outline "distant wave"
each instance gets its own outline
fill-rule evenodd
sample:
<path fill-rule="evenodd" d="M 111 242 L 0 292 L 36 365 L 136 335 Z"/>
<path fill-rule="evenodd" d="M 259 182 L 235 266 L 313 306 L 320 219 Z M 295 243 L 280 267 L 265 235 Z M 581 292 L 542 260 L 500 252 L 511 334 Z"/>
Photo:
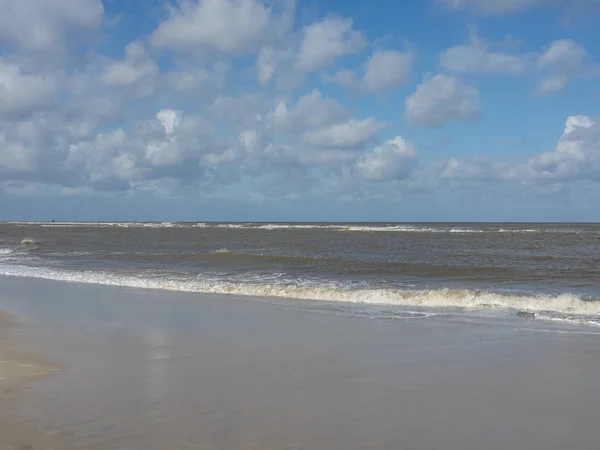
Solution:
<path fill-rule="evenodd" d="M 191 224 L 171 222 L 112 222 L 6 222 L 13 225 L 27 226 L 31 225 L 49 228 L 112 228 L 110 227 L 119 228 L 171 228 L 178 227 L 182 228 L 189 227 Z"/>
<path fill-rule="evenodd" d="M 458 234 L 481 233 L 551 233 L 555 232 L 566 233 L 578 233 L 582 231 L 575 229 L 559 229 L 547 228 L 535 229 L 486 227 L 478 228 L 457 227 L 443 226 L 431 226 L 392 224 L 387 225 L 359 224 L 316 224 L 254 223 L 198 223 L 176 222 L 53 222 L 12 222 L 12 224 L 25 226 L 34 225 L 46 227 L 121 228 L 147 228 L 152 229 L 175 228 L 199 228 L 230 229 L 274 231 L 283 230 L 327 230 L 345 232 L 366 232 L 370 233 L 381 232 L 414 233 L 454 233 Z"/>
<path fill-rule="evenodd" d="M 240 295 L 249 296 L 286 298 L 372 305 L 405 306 L 428 308 L 506 309 L 529 312 L 532 317 L 547 320 L 560 320 L 575 323 L 600 322 L 600 301 L 584 299 L 571 294 L 551 295 L 533 295 L 505 294 L 464 289 L 414 290 L 382 289 L 353 289 L 340 285 L 320 283 L 283 283 L 279 284 L 241 281 L 235 282 L 204 278 L 181 278 L 128 276 L 107 272 L 99 272 L 89 271 L 83 272 L 23 266 L 0 264 L 0 275 L 30 277 L 73 282 L 190 292 Z"/>

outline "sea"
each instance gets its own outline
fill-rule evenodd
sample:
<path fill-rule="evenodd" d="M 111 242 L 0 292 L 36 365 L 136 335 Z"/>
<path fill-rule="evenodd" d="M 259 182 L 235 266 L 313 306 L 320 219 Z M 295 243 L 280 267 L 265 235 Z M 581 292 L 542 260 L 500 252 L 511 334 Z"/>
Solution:
<path fill-rule="evenodd" d="M 307 223 L 74 222 L 0 222 L 0 275 L 37 278 L 138 288 L 258 297 L 265 299 L 314 301 L 316 305 L 368 317 L 405 318 L 450 314 L 495 315 L 574 324 L 578 326 L 600 326 L 600 225 L 576 223 Z"/>

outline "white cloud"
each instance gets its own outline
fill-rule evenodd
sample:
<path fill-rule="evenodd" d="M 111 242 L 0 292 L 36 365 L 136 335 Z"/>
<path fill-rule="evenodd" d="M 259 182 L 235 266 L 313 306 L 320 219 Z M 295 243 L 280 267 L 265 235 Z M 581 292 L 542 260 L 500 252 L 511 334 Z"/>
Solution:
<path fill-rule="evenodd" d="M 489 45 L 472 33 L 469 44 L 451 47 L 443 52 L 440 57 L 440 66 L 445 70 L 457 73 L 472 74 L 503 75 L 512 76 L 533 73 L 536 68 L 543 76 L 537 87 L 536 91 L 541 94 L 550 94 L 563 90 L 572 78 L 593 72 L 593 66 L 589 53 L 578 43 L 570 39 L 558 40 L 552 42 L 539 53 L 514 53 L 494 52 L 489 50 Z"/>
<path fill-rule="evenodd" d="M 578 73 L 581 69 L 587 54 L 584 48 L 572 40 L 567 39 L 561 40 L 553 41 L 538 59 L 538 66 L 542 69 L 559 70 L 574 74 Z"/>
<path fill-rule="evenodd" d="M 526 11 L 536 7 L 555 6 L 564 6 L 570 8 L 584 8 L 598 6 L 599 4 L 598 0 L 436 0 L 437 3 L 449 9 L 460 10 L 467 10 L 480 15 L 488 16 L 513 14 Z"/>
<path fill-rule="evenodd" d="M 441 54 L 440 59 L 440 64 L 443 69 L 453 72 L 460 73 L 474 73 L 496 75 L 518 75 L 524 73 L 530 63 L 526 55 L 515 55 L 507 53 L 490 51 L 487 43 L 472 33 L 469 44 L 450 47 Z"/>
<path fill-rule="evenodd" d="M 101 77 L 104 84 L 111 87 L 120 87 L 127 88 L 138 87 L 143 89 L 142 93 L 146 95 L 151 94 L 153 84 L 159 73 L 158 66 L 148 54 L 144 46 L 139 42 L 132 42 L 126 47 L 124 60 L 112 62 L 105 70 Z"/>
<path fill-rule="evenodd" d="M 569 39 L 553 41 L 538 58 L 537 65 L 540 70 L 549 74 L 542 81 L 538 87 L 538 91 L 543 94 L 550 94 L 562 90 L 567 84 L 570 79 L 582 74 L 590 58 L 586 50 L 576 42 Z"/>
<path fill-rule="evenodd" d="M 587 179 L 594 181 L 600 181 L 600 122 L 587 116 L 572 116 L 567 119 L 564 131 L 554 151 L 540 154 L 524 163 L 513 166 L 504 176 L 508 180 L 532 183 L 555 183 Z"/>
<path fill-rule="evenodd" d="M 257 77 L 260 84 L 265 85 L 272 79 L 275 74 L 280 55 L 277 49 L 270 47 L 264 47 L 259 53 L 256 64 L 257 70 Z"/>
<path fill-rule="evenodd" d="M 382 50 L 375 51 L 365 63 L 363 71 L 362 77 L 358 76 L 351 71 L 339 71 L 333 76 L 326 76 L 325 79 L 340 85 L 370 92 L 379 92 L 384 91 L 401 86 L 407 82 L 410 76 L 414 61 L 414 53 L 410 51 L 404 53 L 394 50 Z"/>
<path fill-rule="evenodd" d="M 66 141 L 63 130 L 58 129 L 60 123 L 42 116 L 36 116 L 22 120 L 0 122 L 0 173 L 3 173 L 5 180 L 16 179 L 28 179 L 42 181 L 64 181 L 56 178 L 56 174 L 67 152 Z"/>
<path fill-rule="evenodd" d="M 384 122 L 380 122 L 372 118 L 368 118 L 361 121 L 355 120 L 349 120 L 345 122 L 309 131 L 304 134 L 304 138 L 306 142 L 315 147 L 332 148 L 355 148 L 360 147 L 373 140 L 376 134 L 389 125 Z"/>
<path fill-rule="evenodd" d="M 63 170 L 72 174 L 80 185 L 88 185 L 101 190 L 111 190 L 130 189 L 135 183 L 171 179 L 176 182 L 181 182 L 201 178 L 203 173 L 199 165 L 200 159 L 214 141 L 209 126 L 197 117 L 183 117 L 180 111 L 165 109 L 158 112 L 155 118 L 134 123 L 128 131 L 119 127 L 104 133 L 99 133 L 91 139 L 77 142 L 70 145 L 68 155 L 64 163 Z"/>
<path fill-rule="evenodd" d="M 27 51 L 47 51 L 54 52 L 63 50 L 67 43 L 68 38 L 75 32 L 93 30 L 99 28 L 104 18 L 104 10 L 101 0 L 1 0 L 0 5 L 0 41 L 4 39 Z"/>
<path fill-rule="evenodd" d="M 151 42 L 158 47 L 187 52 L 215 52 L 225 54 L 240 54 L 255 49 L 263 43 L 281 34 L 286 30 L 291 12 L 286 8 L 279 16 L 274 13 L 272 7 L 268 7 L 260 0 L 182 0 L 178 5 L 171 8 L 170 17 L 159 25 L 151 37 Z"/>
<path fill-rule="evenodd" d="M 188 99 L 190 95 L 199 94 L 206 96 L 206 94 L 218 94 L 225 85 L 227 76 L 230 71 L 230 64 L 220 62 L 208 67 L 193 67 L 182 69 L 178 68 L 170 71 L 164 75 L 168 87 L 174 95 L 184 95 Z"/>
<path fill-rule="evenodd" d="M 375 147 L 371 152 L 360 158 L 356 164 L 356 168 L 359 174 L 368 181 L 382 181 L 404 179 L 412 172 L 417 161 L 417 153 L 413 146 L 398 135 L 397 137 L 384 143 L 383 145 Z"/>
<path fill-rule="evenodd" d="M 258 83 L 264 86 L 272 82 L 281 90 L 291 91 L 299 87 L 305 79 L 307 74 L 314 72 L 321 72 L 333 65 L 342 57 L 359 53 L 365 48 L 367 41 L 362 32 L 353 29 L 353 22 L 350 18 L 328 17 L 305 26 L 297 33 L 292 33 L 276 41 L 262 47 L 257 56 L 255 67 Z"/>
<path fill-rule="evenodd" d="M 494 181 L 510 182 L 531 185 L 557 185 L 562 183 L 584 181 L 600 182 L 600 121 L 586 116 L 572 116 L 567 119 L 564 131 L 554 151 L 542 153 L 520 163 L 495 162 L 482 157 L 465 160 L 454 158 L 449 159 L 441 169 L 439 178 L 459 181 L 476 180 L 488 183 Z"/>
<path fill-rule="evenodd" d="M 348 113 L 336 100 L 325 98 L 317 88 L 309 93 L 299 98 L 296 103 L 292 108 L 288 108 L 288 103 L 285 101 L 279 101 L 269 116 L 269 120 L 274 129 L 292 131 L 321 127 L 341 122 L 348 119 Z"/>
<path fill-rule="evenodd" d="M 211 78 L 211 74 L 209 70 L 202 69 L 191 71 L 174 71 L 167 74 L 167 81 L 174 91 L 179 92 L 187 92 L 195 90 L 207 83 Z"/>
<path fill-rule="evenodd" d="M 105 133 L 100 133 L 91 141 L 84 141 L 70 146 L 68 156 L 65 161 L 65 169 L 75 174 L 79 183 L 91 186 L 100 190 L 118 190 L 130 188 L 130 183 L 143 178 L 143 172 L 136 167 L 138 159 L 135 153 L 139 152 L 139 148 L 128 141 L 128 136 L 124 130 L 118 128 Z"/>
<path fill-rule="evenodd" d="M 508 14 L 522 11 L 538 5 L 545 2 L 545 0 L 437 0 L 437 2 L 446 7 L 459 10 L 462 9 L 471 10 L 479 14 L 486 15 L 497 15 Z"/>
<path fill-rule="evenodd" d="M 21 136 L 18 138 L 9 135 L 5 129 L 0 134 L 0 154 L 1 158 L 0 165 L 0 174 L 3 171 L 8 172 L 14 175 L 23 172 L 34 171 L 37 157 L 34 148 L 30 146 L 26 140 Z"/>
<path fill-rule="evenodd" d="M 561 75 L 552 75 L 544 78 L 539 84 L 537 90 L 539 93 L 544 95 L 551 94 L 558 92 L 564 89 L 567 85 L 569 80 L 567 76 Z"/>
<path fill-rule="evenodd" d="M 8 118 L 18 116 L 28 116 L 39 110 L 49 107 L 55 101 L 60 85 L 59 78 L 55 75 L 47 73 L 28 73 L 23 70 L 17 65 L 6 61 L 0 58 L 0 117 Z"/>
<path fill-rule="evenodd" d="M 298 29 L 289 29 L 290 0 L 183 0 L 174 4 L 167 19 L 149 36 L 137 36 L 124 50 L 122 59 L 102 53 L 103 48 L 84 47 L 70 58 L 45 58 L 30 51 L 68 49 L 66 43 L 76 30 L 92 30 L 96 24 L 48 17 L 47 30 L 61 24 L 45 46 L 11 37 L 17 46 L 6 45 L 6 29 L 0 30 L 4 53 L 0 61 L 0 178 L 6 183 L 88 191 L 173 189 L 178 192 L 218 190 L 236 195 L 242 188 L 256 196 L 297 195 L 308 190 L 325 194 L 330 181 L 340 182 L 348 195 L 394 192 L 425 185 L 420 178 L 426 174 L 430 186 L 469 180 L 479 182 L 485 179 L 516 183 L 549 184 L 598 177 L 598 131 L 594 120 L 571 119 L 556 152 L 540 155 L 518 164 L 501 164 L 478 158 L 466 161 L 454 157 L 443 163 L 417 167 L 418 156 L 414 146 L 399 136 L 379 145 L 381 131 L 392 124 L 359 114 L 363 105 L 347 98 L 327 96 L 316 87 L 325 70 L 335 74 L 329 79 L 366 93 L 380 93 L 407 84 L 417 53 L 392 49 L 372 51 L 357 71 L 339 71 L 340 58 L 361 53 L 368 41 L 349 19 L 328 17 Z M 589 55 L 572 41 L 556 41 L 537 55 L 510 54 L 493 51 L 491 46 L 473 37 L 469 44 L 448 49 L 439 62 L 446 70 L 462 73 L 539 73 L 546 77 L 541 92 L 561 89 L 571 78 L 585 75 L 590 68 Z M 479 92 L 451 75 L 438 75 L 425 79 L 406 101 L 406 119 L 426 127 L 439 127 L 452 120 L 473 120 L 481 115 Z M 157 53 L 158 48 L 187 53 L 165 55 Z"/>
<path fill-rule="evenodd" d="M 451 121 L 470 121 L 478 119 L 482 113 L 479 93 L 477 89 L 463 84 L 459 79 L 446 75 L 438 74 L 424 81 L 406 101 L 406 108 L 405 117 L 416 124 L 426 127 L 439 127 Z"/>
<path fill-rule="evenodd" d="M 488 160 L 481 158 L 475 158 L 468 160 L 461 160 L 455 157 L 451 158 L 443 164 L 440 174 L 440 178 L 445 179 L 465 179 L 492 180 L 495 178 L 494 171 L 494 165 Z"/>
<path fill-rule="evenodd" d="M 311 72 L 323 69 L 331 65 L 340 57 L 357 53 L 363 50 L 366 44 L 366 39 L 363 34 L 353 29 L 353 20 L 331 17 L 309 25 L 303 28 L 302 33 L 303 34 L 296 63 L 296 69 L 305 72 Z"/>
<path fill-rule="evenodd" d="M 156 116 L 161 123 L 165 131 L 165 134 L 168 136 L 172 135 L 174 131 L 178 129 L 181 123 L 181 111 L 176 111 L 168 109 L 165 109 L 158 112 Z"/>

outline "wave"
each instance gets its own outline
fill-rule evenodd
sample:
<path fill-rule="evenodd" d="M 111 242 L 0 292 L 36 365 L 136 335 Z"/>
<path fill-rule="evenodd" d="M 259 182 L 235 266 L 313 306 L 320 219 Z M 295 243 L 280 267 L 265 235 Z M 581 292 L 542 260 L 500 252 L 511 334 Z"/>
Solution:
<path fill-rule="evenodd" d="M 325 230 L 345 232 L 366 232 L 373 233 L 380 232 L 413 233 L 455 233 L 459 234 L 480 233 L 532 233 L 551 232 L 550 230 L 532 229 L 512 229 L 470 228 L 418 226 L 404 225 L 361 225 L 339 224 L 257 224 L 253 223 L 239 224 L 218 224 L 202 223 L 193 225 L 193 227 L 202 228 L 238 229 L 251 230 L 264 230 L 268 231 L 283 230 Z"/>
<path fill-rule="evenodd" d="M 197 228 L 204 229 L 208 228 L 242 230 L 262 230 L 267 231 L 290 230 L 325 230 L 345 232 L 367 232 L 371 233 L 380 232 L 415 233 L 450 233 L 457 234 L 506 233 L 510 234 L 521 233 L 588 233 L 599 234 L 600 230 L 596 228 L 590 229 L 579 227 L 561 227 L 555 228 L 543 227 L 537 228 L 501 227 L 483 223 L 481 227 L 434 224 L 421 225 L 417 224 L 347 224 L 275 223 L 227 223 L 205 222 L 194 223 L 186 222 L 9 222 L 10 224 L 22 226 L 61 227 L 106 228 L 148 228 L 152 229 L 175 228 Z"/>
<path fill-rule="evenodd" d="M 565 315 L 563 316 L 550 313 L 534 313 L 533 318 L 544 321 L 562 323 L 560 324 L 579 325 L 585 325 L 589 326 L 600 327 L 600 318 L 593 318 L 585 316 L 569 316 Z"/>
<path fill-rule="evenodd" d="M 571 294 L 551 295 L 527 295 L 498 293 L 465 289 L 411 290 L 387 289 L 352 289 L 341 285 L 307 282 L 266 283 L 241 281 L 235 282 L 221 279 L 130 276 L 107 272 L 82 272 L 45 268 L 0 264 L 0 275 L 31 277 L 71 282 L 188 292 L 241 295 L 245 296 L 270 297 L 350 303 L 369 305 L 404 306 L 427 308 L 504 309 L 534 313 L 536 318 L 554 317 L 558 320 L 579 320 L 580 322 L 600 320 L 600 301 L 596 299 L 585 299 Z M 561 313 L 567 317 L 554 316 Z"/>

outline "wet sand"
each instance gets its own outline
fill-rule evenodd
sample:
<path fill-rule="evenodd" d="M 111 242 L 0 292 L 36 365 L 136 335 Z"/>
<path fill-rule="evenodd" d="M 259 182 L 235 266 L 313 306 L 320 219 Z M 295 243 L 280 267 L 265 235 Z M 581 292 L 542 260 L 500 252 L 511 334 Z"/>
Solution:
<path fill-rule="evenodd" d="M 68 442 L 60 437 L 58 433 L 52 433 L 49 429 L 45 430 L 33 421 L 19 414 L 19 409 L 22 405 L 22 395 L 29 384 L 60 370 L 60 368 L 41 357 L 30 353 L 20 347 L 13 335 L 20 327 L 19 322 L 12 316 L 0 310 L 0 450 L 25 450 L 38 448 L 48 450 L 70 448 Z"/>
<path fill-rule="evenodd" d="M 19 387 L 11 408 L 0 398 L 0 412 L 14 423 L 35 423 L 48 436 L 65 441 L 63 448 L 126 449 L 361 449 L 515 449 L 600 449 L 600 329 L 542 323 L 519 317 L 474 317 L 464 313 L 449 316 L 382 319 L 361 317 L 355 309 L 309 302 L 279 301 L 104 287 L 39 280 L 0 277 L 0 307 L 17 314 L 22 325 L 17 340 L 35 355 L 42 355 L 62 370 Z M 1 418 L 0 448 L 53 448 L 48 444 L 23 442 L 21 447 L 1 441 L 11 427 Z"/>

